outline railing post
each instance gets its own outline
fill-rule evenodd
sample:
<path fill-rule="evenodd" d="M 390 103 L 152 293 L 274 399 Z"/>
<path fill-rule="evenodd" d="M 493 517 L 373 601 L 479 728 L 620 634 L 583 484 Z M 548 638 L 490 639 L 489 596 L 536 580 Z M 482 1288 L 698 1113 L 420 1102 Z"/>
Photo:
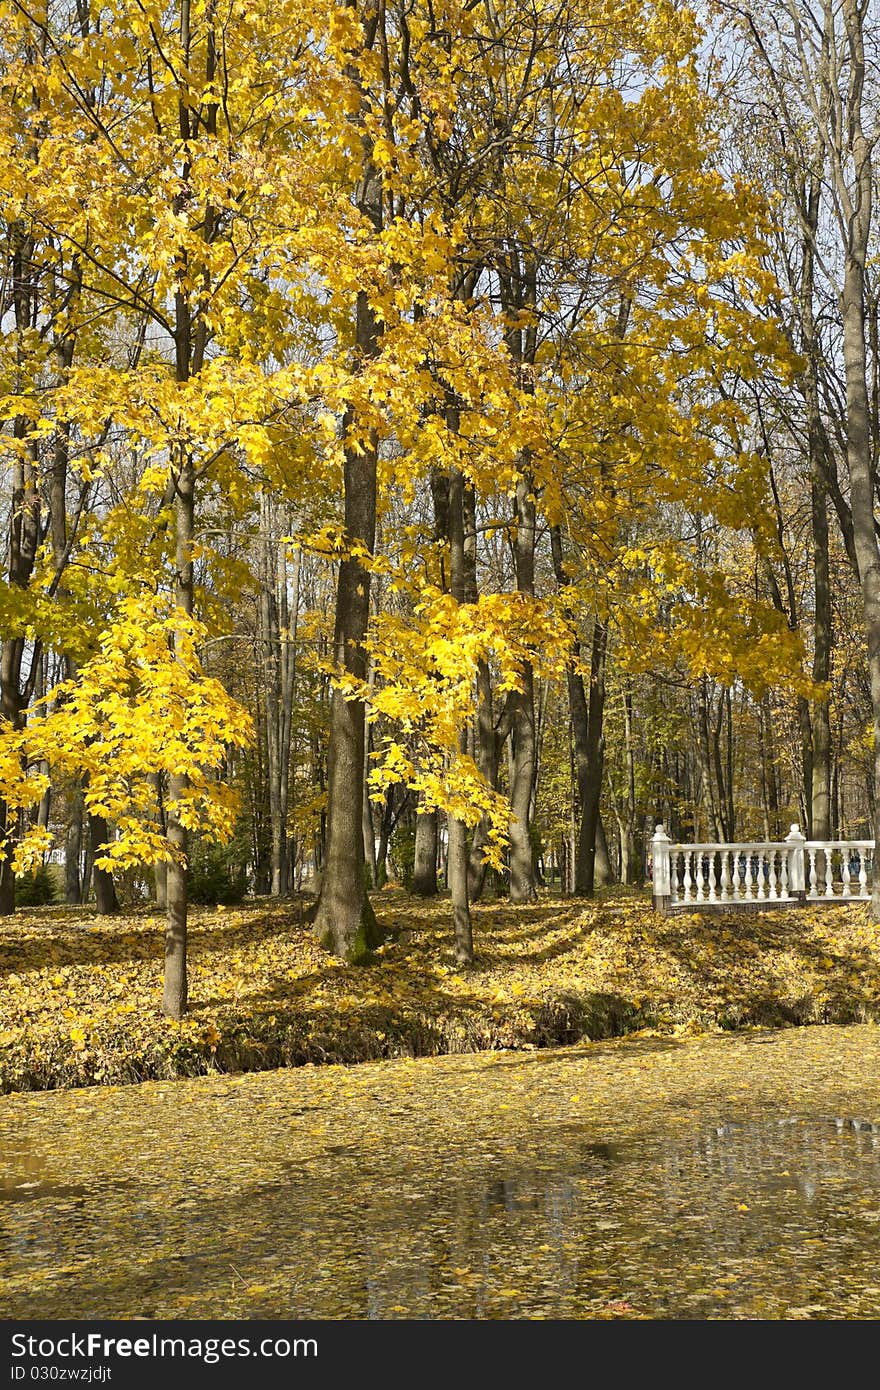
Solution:
<path fill-rule="evenodd" d="M 793 823 L 785 842 L 789 847 L 789 894 L 802 902 L 806 902 L 805 846 L 806 837 L 802 834 L 798 823 Z"/>
<path fill-rule="evenodd" d="M 671 910 L 671 882 L 670 839 L 662 823 L 657 825 L 652 842 L 653 884 L 653 909 L 662 915 L 668 915 Z"/>

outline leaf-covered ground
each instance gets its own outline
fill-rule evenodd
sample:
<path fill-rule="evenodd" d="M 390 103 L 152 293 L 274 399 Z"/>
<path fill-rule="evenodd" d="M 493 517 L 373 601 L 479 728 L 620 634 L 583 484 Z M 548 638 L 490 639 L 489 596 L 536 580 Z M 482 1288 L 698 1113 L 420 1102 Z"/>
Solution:
<path fill-rule="evenodd" d="M 401 1060 L 351 1067 L 325 1066 L 95 1090 L 7 1096 L 0 1101 L 0 1306 L 7 1318 L 81 1318 L 878 1318 L 880 1309 L 880 1027 L 867 1026 L 769 1030 L 722 1036 L 625 1038 L 562 1050 Z"/>
<path fill-rule="evenodd" d="M 310 1062 L 353 1062 L 387 1057 L 544 1046 L 619 1035 L 708 1031 L 758 1025 L 880 1020 L 880 929 L 869 922 L 864 906 L 811 907 L 752 915 L 655 917 L 645 899 L 618 892 L 593 905 L 546 897 L 532 907 L 484 903 L 473 910 L 478 959 L 473 970 L 457 971 L 451 953 L 447 902 L 423 903 L 393 889 L 376 898 L 379 917 L 394 935 L 369 966 L 342 966 L 318 948 L 296 902 L 192 912 L 190 1016 L 180 1025 L 161 1018 L 162 920 L 149 912 L 102 920 L 84 910 L 32 909 L 0 922 L 0 1091 L 117 1083 L 221 1071 L 251 1071 Z"/>

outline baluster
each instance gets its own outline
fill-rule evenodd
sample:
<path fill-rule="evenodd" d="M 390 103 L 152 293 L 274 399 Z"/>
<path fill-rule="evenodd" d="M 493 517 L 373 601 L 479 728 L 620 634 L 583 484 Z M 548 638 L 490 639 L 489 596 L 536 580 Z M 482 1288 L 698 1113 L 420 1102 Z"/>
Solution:
<path fill-rule="evenodd" d="M 808 898 L 818 898 L 818 877 L 816 865 L 816 850 L 812 848 L 808 850 L 810 867 L 809 870 L 809 887 Z"/>
<path fill-rule="evenodd" d="M 765 850 L 758 850 L 756 854 L 757 896 L 758 900 L 763 900 L 767 897 L 765 874 Z"/>
<path fill-rule="evenodd" d="M 710 902 L 715 903 L 719 902 L 718 884 L 717 855 L 713 852 L 710 852 L 708 859 L 709 879 L 708 884 L 708 894 Z"/>
<path fill-rule="evenodd" d="M 755 896 L 755 879 L 754 856 L 751 852 L 746 852 L 744 858 L 744 877 L 745 881 L 744 885 L 745 891 L 744 897 L 748 900 L 753 900 Z"/>
<path fill-rule="evenodd" d="M 788 864 L 788 853 L 784 850 L 780 852 L 780 866 L 779 895 L 780 899 L 788 899 L 789 895 Z"/>
<path fill-rule="evenodd" d="M 869 896 L 867 888 L 867 880 L 866 855 L 863 849 L 858 850 L 860 868 L 858 877 L 860 886 L 859 895 L 862 899 Z"/>
<path fill-rule="evenodd" d="M 683 851 L 684 859 L 683 890 L 683 901 L 689 904 L 692 900 L 691 892 L 692 882 L 690 867 L 692 851 L 687 850 Z"/>
<path fill-rule="evenodd" d="M 697 851 L 695 858 L 696 898 L 697 902 L 702 902 L 705 896 L 704 889 L 703 869 L 704 859 L 704 855 L 702 851 Z"/>
<path fill-rule="evenodd" d="M 678 902 L 678 864 L 679 852 L 675 847 L 670 850 L 669 862 L 670 864 L 670 899 L 672 906 Z"/>
<path fill-rule="evenodd" d="M 845 847 L 841 849 L 841 868 L 842 890 L 841 897 L 846 898 L 851 898 L 849 861 L 851 852 Z"/>
<path fill-rule="evenodd" d="M 721 861 L 721 873 L 720 896 L 721 902 L 727 902 L 732 900 L 732 888 L 730 868 L 730 851 L 726 850 L 722 852 Z"/>
<path fill-rule="evenodd" d="M 829 847 L 825 852 L 825 894 L 826 898 L 834 898 L 833 873 L 833 868 L 832 864 L 833 856 L 833 850 Z"/>
<path fill-rule="evenodd" d="M 771 850 L 767 856 L 769 867 L 769 873 L 768 896 L 771 900 L 778 900 L 776 864 L 776 850 Z"/>

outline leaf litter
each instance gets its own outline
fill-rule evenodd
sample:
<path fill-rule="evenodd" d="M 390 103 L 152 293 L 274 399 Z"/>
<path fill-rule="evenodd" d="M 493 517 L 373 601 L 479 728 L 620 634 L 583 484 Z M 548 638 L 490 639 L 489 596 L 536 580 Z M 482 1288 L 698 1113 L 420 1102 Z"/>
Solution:
<path fill-rule="evenodd" d="M 336 1065 L 5 1097 L 0 1107 L 0 1301 L 7 1317 L 282 1318 L 875 1318 L 880 1310 L 880 1028 L 864 1025 L 701 1036 L 628 1038 L 553 1050 Z"/>
<path fill-rule="evenodd" d="M 489 901 L 474 906 L 477 965 L 466 972 L 456 968 L 451 951 L 447 901 L 423 902 L 394 889 L 376 896 L 376 908 L 390 938 L 367 966 L 343 966 L 318 947 L 296 901 L 251 903 L 234 910 L 194 909 L 190 937 L 191 1013 L 179 1025 L 160 1016 L 163 920 L 148 908 L 107 920 L 82 909 L 25 910 L 0 926 L 0 1091 L 133 1082 L 222 1071 L 234 1073 L 314 1062 L 352 1062 L 394 1057 L 542 1047 L 627 1034 L 681 1034 L 758 1026 L 880 1020 L 880 932 L 860 905 L 769 911 L 752 916 L 687 914 L 657 918 L 645 898 L 619 891 L 591 904 L 547 896 L 527 907 Z"/>

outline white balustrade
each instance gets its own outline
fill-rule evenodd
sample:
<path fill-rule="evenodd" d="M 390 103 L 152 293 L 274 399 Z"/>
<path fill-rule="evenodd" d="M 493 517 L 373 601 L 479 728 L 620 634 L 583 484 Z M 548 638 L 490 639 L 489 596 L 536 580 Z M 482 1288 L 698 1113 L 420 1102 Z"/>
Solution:
<path fill-rule="evenodd" d="M 869 899 L 874 847 L 873 841 L 807 841 L 795 824 L 784 842 L 754 842 L 730 844 L 674 844 L 660 825 L 652 841 L 654 902 L 660 912 L 750 903 L 761 904 L 805 901 L 842 902 Z"/>
<path fill-rule="evenodd" d="M 820 873 L 811 873 L 806 898 L 811 901 L 844 901 L 867 900 L 871 896 L 869 881 L 873 867 L 874 841 L 815 841 L 805 842 L 805 848 L 810 857 L 811 864 L 816 858 L 822 867 Z M 852 887 L 854 880 L 858 885 L 858 891 L 854 893 Z"/>

